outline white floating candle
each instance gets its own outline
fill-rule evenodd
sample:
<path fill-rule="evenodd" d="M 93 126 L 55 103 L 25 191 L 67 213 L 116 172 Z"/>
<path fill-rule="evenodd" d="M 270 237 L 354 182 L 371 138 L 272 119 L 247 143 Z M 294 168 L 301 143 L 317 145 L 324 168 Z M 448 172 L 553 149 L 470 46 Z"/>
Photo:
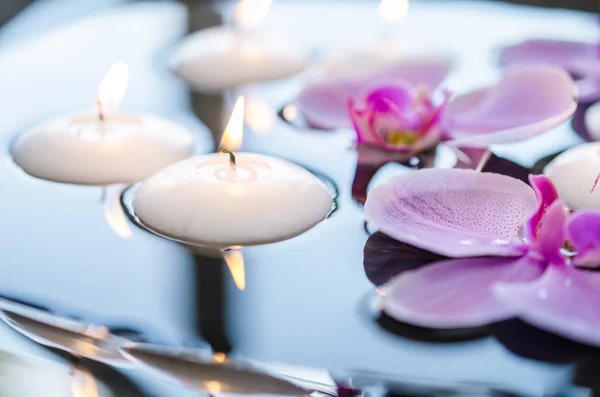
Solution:
<path fill-rule="evenodd" d="M 598 186 L 600 173 L 600 142 L 594 142 L 581 145 L 566 151 L 554 159 L 544 170 L 544 174 L 550 178 L 557 188 L 561 199 L 572 209 L 596 209 L 600 210 L 600 186 Z"/>
<path fill-rule="evenodd" d="M 600 102 L 598 102 L 588 108 L 584 116 L 585 125 L 588 132 L 591 138 L 595 140 L 600 141 Z"/>
<path fill-rule="evenodd" d="M 158 170 L 166 166 L 190 156 L 193 150 L 194 143 L 192 134 L 185 128 L 172 122 L 150 115 L 111 112 L 120 102 L 124 95 L 127 83 L 127 66 L 123 63 L 117 63 L 109 72 L 101 84 L 98 93 L 98 113 L 68 114 L 48 120 L 38 125 L 18 139 L 13 148 L 13 158 L 18 165 L 31 175 L 40 178 L 60 182 L 84 184 L 97 184 L 128 183 L 142 180 Z"/>
<path fill-rule="evenodd" d="M 370 42 L 354 46 L 349 49 L 344 49 L 330 53 L 322 62 L 322 66 L 325 73 L 331 75 L 361 72 L 382 67 L 397 61 L 407 55 L 408 48 L 405 41 L 396 41 L 391 33 L 393 27 L 396 23 L 401 21 L 408 15 L 409 9 L 409 0 L 381 0 L 379 8 L 379 15 L 381 22 L 382 29 L 379 40 L 375 42 Z"/>
<path fill-rule="evenodd" d="M 298 74 L 308 67 L 307 54 L 295 48 L 288 42 L 280 38 L 262 36 L 255 30 L 269 10 L 272 0 L 241 0 L 235 12 L 236 27 L 222 26 L 202 30 L 189 36 L 177 49 L 171 61 L 171 67 L 179 75 L 194 89 L 201 92 L 222 92 L 238 86 L 250 83 L 278 79 Z"/>
<path fill-rule="evenodd" d="M 177 240 L 207 246 L 224 248 L 231 246 L 264 244 L 284 240 L 301 234 L 325 219 L 332 207 L 332 197 L 326 186 L 315 176 L 300 166 L 268 156 L 249 153 L 233 154 L 227 150 L 228 157 L 215 154 L 199 156 L 172 165 L 160 171 L 142 183 L 135 195 L 133 203 L 134 211 L 141 222 L 154 231 Z M 224 146 L 240 145 L 243 123 L 243 98 L 239 98 L 224 136 Z"/>

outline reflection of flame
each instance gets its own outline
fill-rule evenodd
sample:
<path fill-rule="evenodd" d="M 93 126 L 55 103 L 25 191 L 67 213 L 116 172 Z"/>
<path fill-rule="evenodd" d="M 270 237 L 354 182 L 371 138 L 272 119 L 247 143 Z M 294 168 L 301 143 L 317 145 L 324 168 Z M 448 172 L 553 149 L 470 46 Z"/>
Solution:
<path fill-rule="evenodd" d="M 244 260 L 243 255 L 240 249 L 232 249 L 223 252 L 224 258 L 227 265 L 229 269 L 235 284 L 239 290 L 244 291 L 246 282 L 245 277 L 245 273 Z"/>
<path fill-rule="evenodd" d="M 382 0 L 379 9 L 379 15 L 383 18 L 390 21 L 399 21 L 403 19 L 407 16 L 409 9 L 409 0 Z"/>
<path fill-rule="evenodd" d="M 128 80 L 128 67 L 126 63 L 122 62 L 115 63 L 105 76 L 99 87 L 97 95 L 97 99 L 102 109 L 107 110 L 114 109 L 121 103 L 126 91 Z"/>
<path fill-rule="evenodd" d="M 213 354 L 213 361 L 216 363 L 221 364 L 225 363 L 227 359 L 227 355 L 225 353 L 219 352 L 217 352 Z"/>
<path fill-rule="evenodd" d="M 222 390 L 221 383 L 217 381 L 206 381 L 204 385 L 206 389 L 209 393 L 220 393 Z"/>
<path fill-rule="evenodd" d="M 299 114 L 299 109 L 294 105 L 286 105 L 283 110 L 282 113 L 285 120 L 289 121 L 293 121 Z"/>
<path fill-rule="evenodd" d="M 234 16 L 236 23 L 245 28 L 256 28 L 264 19 L 268 13 L 273 0 L 240 0 L 235 9 L 235 14 Z"/>
<path fill-rule="evenodd" d="M 263 100 L 257 97 L 251 97 L 246 100 L 245 109 L 245 119 L 248 124 L 255 132 L 263 134 L 270 132 L 275 121 L 275 115 L 271 107 Z"/>
<path fill-rule="evenodd" d="M 119 185 L 120 186 L 114 186 L 108 187 L 103 200 L 104 212 L 104 216 L 106 221 L 112 230 L 120 237 L 125 238 L 129 238 L 133 235 L 120 201 L 120 194 L 123 187 Z"/>
<path fill-rule="evenodd" d="M 240 96 L 237 100 L 229 121 L 226 127 L 221 141 L 220 148 L 231 150 L 231 151 L 239 149 L 242 145 L 243 139 L 244 115 L 244 97 Z"/>
<path fill-rule="evenodd" d="M 100 396 L 98 388 L 97 383 L 93 375 L 87 370 L 82 368 L 78 368 L 74 366 L 72 372 L 71 391 L 73 397 L 98 397 Z"/>

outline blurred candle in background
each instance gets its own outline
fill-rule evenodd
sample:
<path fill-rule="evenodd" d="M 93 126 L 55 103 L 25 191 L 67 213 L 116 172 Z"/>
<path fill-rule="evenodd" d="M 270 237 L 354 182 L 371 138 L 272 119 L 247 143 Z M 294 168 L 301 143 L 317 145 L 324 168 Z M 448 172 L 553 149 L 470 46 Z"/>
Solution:
<path fill-rule="evenodd" d="M 406 43 L 407 37 L 402 40 L 397 40 L 396 34 L 399 24 L 407 17 L 409 10 L 409 0 L 381 0 L 378 11 L 380 29 L 378 38 L 358 45 L 350 48 L 332 52 L 323 62 L 324 73 L 333 75 L 338 74 L 361 72 L 367 70 L 385 66 L 385 65 L 396 61 L 406 55 Z"/>
<path fill-rule="evenodd" d="M 274 80 L 295 75 L 305 70 L 309 64 L 305 52 L 295 47 L 280 34 L 268 35 L 260 31 L 259 27 L 269 11 L 273 0 L 240 0 L 234 11 L 232 26 L 222 26 L 205 29 L 195 33 L 186 38 L 176 50 L 170 62 L 170 67 L 196 91 L 204 93 L 218 93 L 251 83 Z"/>

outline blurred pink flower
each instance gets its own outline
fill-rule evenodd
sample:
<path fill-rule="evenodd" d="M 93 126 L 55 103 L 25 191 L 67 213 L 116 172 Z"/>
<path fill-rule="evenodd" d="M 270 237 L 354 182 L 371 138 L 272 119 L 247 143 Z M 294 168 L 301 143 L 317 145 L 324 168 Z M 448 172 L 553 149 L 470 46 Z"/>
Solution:
<path fill-rule="evenodd" d="M 311 125 L 330 129 L 352 126 L 357 130 L 357 144 L 372 146 L 395 152 L 412 153 L 427 149 L 442 141 L 458 147 L 485 148 L 492 144 L 513 142 L 527 139 L 549 130 L 563 123 L 575 112 L 577 106 L 576 87 L 568 74 L 559 68 L 545 65 L 531 65 L 509 68 L 497 84 L 451 98 L 447 91 L 443 91 L 439 102 L 434 101 L 435 91 L 449 69 L 449 65 L 442 60 L 431 59 L 418 61 L 404 61 L 385 69 L 356 76 L 345 76 L 314 83 L 306 87 L 298 97 L 298 104 L 305 117 Z"/>

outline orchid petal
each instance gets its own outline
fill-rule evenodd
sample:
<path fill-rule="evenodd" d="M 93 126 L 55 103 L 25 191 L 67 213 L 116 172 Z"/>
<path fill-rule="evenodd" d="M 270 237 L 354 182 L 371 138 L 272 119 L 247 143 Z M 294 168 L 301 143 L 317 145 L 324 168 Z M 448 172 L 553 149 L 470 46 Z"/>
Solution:
<path fill-rule="evenodd" d="M 386 296 L 384 311 L 390 316 L 400 321 L 424 327 L 441 328 L 456 328 L 480 326 L 512 317 L 514 313 L 494 298 L 492 286 L 499 282 L 519 283 L 534 280 L 543 273 L 545 267 L 542 263 L 527 257 L 521 258 L 480 258 L 458 259 L 435 263 L 417 270 L 403 273 L 391 280 L 385 287 Z"/>
<path fill-rule="evenodd" d="M 534 39 L 503 49 L 500 55 L 500 62 L 505 65 L 510 65 L 526 63 L 536 63 L 543 62 L 558 66 L 567 69 L 577 60 L 590 59 L 600 61 L 600 54 L 598 44 L 561 40 Z"/>
<path fill-rule="evenodd" d="M 558 200 L 552 203 L 548 208 L 542 219 L 538 229 L 537 241 L 532 244 L 533 249 L 540 253 L 548 263 L 555 264 L 565 264 L 565 259 L 561 252 L 566 239 L 565 226 L 568 214 L 568 210 L 562 201 Z"/>
<path fill-rule="evenodd" d="M 577 253 L 573 261 L 576 266 L 594 268 L 600 267 L 600 212 L 594 211 L 580 211 L 572 215 L 567 222 L 566 228 L 568 241 L 575 249 Z"/>
<path fill-rule="evenodd" d="M 509 256 L 519 256 L 528 248 L 518 237 L 518 232 L 526 220 L 536 208 L 535 196 L 531 188 L 521 181 L 504 175 L 488 173 L 479 173 L 472 170 L 448 169 L 428 169 L 402 174 L 370 192 L 365 205 L 365 213 L 368 220 L 376 225 L 380 231 L 398 240 L 438 254 L 450 257 L 462 257 L 492 255 Z"/>
<path fill-rule="evenodd" d="M 582 270 L 575 267 L 563 265 L 550 265 L 540 279 L 527 285 L 499 284 L 494 287 L 495 296 L 517 315 L 528 323 L 567 338 L 583 343 L 600 346 L 600 306 L 596 303 L 600 301 L 600 273 L 591 271 Z"/>
<path fill-rule="evenodd" d="M 358 102 L 370 91 L 381 86 L 412 85 L 422 85 L 433 91 L 441 83 L 449 71 L 450 65 L 446 59 L 438 58 L 423 58 L 425 59 L 403 60 L 381 69 L 355 75 L 345 75 L 317 81 L 307 85 L 297 98 L 297 104 L 307 121 L 313 126 L 326 129 L 334 129 L 352 126 L 347 111 L 348 100 L 353 99 Z"/>
<path fill-rule="evenodd" d="M 538 205 L 536 211 L 528 220 L 525 226 L 527 239 L 530 243 L 536 241 L 542 219 L 548 208 L 554 201 L 558 199 L 558 192 L 550 179 L 543 175 L 530 175 L 529 177 L 530 183 L 535 192 Z"/>
<path fill-rule="evenodd" d="M 577 77 L 576 83 L 580 102 L 590 102 L 600 99 L 600 64 L 600 48 L 599 44 L 560 40 L 549 40 L 539 39 L 526 41 L 520 44 L 504 48 L 500 55 L 500 62 L 505 65 L 514 65 L 530 63 L 545 63 L 563 68 L 573 76 Z"/>
<path fill-rule="evenodd" d="M 515 142 L 529 138 L 549 130 L 563 123 L 574 113 L 577 106 L 576 97 L 576 86 L 566 72 L 556 67 L 540 65 L 530 65 L 511 68 L 496 86 L 483 90 L 476 91 L 454 100 L 447 109 L 446 127 L 453 146 L 486 147 L 492 144 Z"/>

